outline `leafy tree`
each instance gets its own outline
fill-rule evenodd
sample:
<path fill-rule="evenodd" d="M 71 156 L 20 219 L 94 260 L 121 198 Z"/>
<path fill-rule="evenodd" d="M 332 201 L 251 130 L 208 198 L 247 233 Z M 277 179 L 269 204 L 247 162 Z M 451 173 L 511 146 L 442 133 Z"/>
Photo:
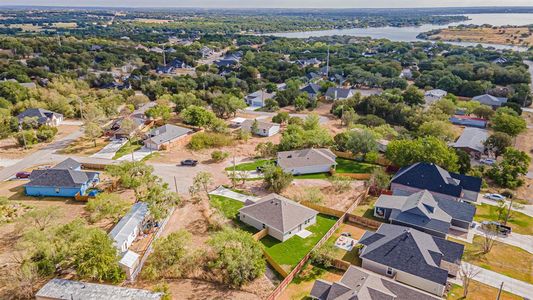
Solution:
<path fill-rule="evenodd" d="M 255 151 L 257 152 L 259 157 L 266 158 L 274 157 L 277 153 L 277 145 L 276 145 L 269 141 L 269 142 L 260 143 L 256 146 Z"/>
<path fill-rule="evenodd" d="M 524 181 L 522 178 L 523 175 L 527 174 L 531 158 L 524 152 L 508 146 L 503 154 L 503 160 L 495 164 L 487 173 L 488 177 L 492 179 L 497 184 L 502 187 L 514 189 L 523 185 Z"/>
<path fill-rule="evenodd" d="M 506 148 L 512 146 L 512 137 L 506 133 L 502 132 L 494 132 L 484 143 L 484 145 L 488 151 L 493 152 L 497 159 L 502 153 L 503 154 Z"/>
<path fill-rule="evenodd" d="M 100 193 L 94 198 L 89 199 L 85 208 L 90 214 L 89 217 L 89 221 L 93 223 L 101 220 L 105 218 L 109 218 L 114 221 L 116 221 L 124 215 L 128 210 L 130 205 L 127 200 L 122 199 L 119 195 L 115 194 L 105 193 Z"/>
<path fill-rule="evenodd" d="M 317 114 L 313 113 L 313 114 L 306 115 L 308 116 L 304 119 L 304 122 L 302 126 L 304 129 L 305 130 L 314 130 L 319 128 L 320 126 L 320 118 Z"/>
<path fill-rule="evenodd" d="M 103 133 L 103 131 L 102 127 L 98 124 L 94 122 L 85 122 L 84 127 L 84 134 L 86 138 L 93 141 L 94 145 L 95 148 L 96 146 L 96 139 L 100 137 Z"/>
<path fill-rule="evenodd" d="M 193 185 L 192 185 L 189 190 L 191 195 L 194 196 L 198 196 L 198 193 L 202 191 L 206 194 L 206 198 L 209 198 L 209 191 L 210 187 L 213 183 L 213 176 L 208 172 L 200 172 L 194 177 L 193 181 Z"/>
<path fill-rule="evenodd" d="M 223 282 L 233 287 L 239 287 L 257 278 L 262 275 L 265 269 L 266 265 L 261 248 L 261 244 L 257 241 L 253 239 L 252 235 L 243 231 L 235 229 L 226 228 L 211 236 L 208 242 L 212 250 L 212 257 L 208 265 L 212 269 L 218 271 L 222 277 Z"/>
<path fill-rule="evenodd" d="M 420 162 L 434 163 L 450 171 L 457 171 L 458 167 L 458 159 L 455 151 L 446 145 L 446 143 L 435 137 L 429 136 L 427 137 L 422 137 L 415 140 L 408 140 L 402 139 L 391 141 L 388 145 L 386 153 L 386 157 L 396 166 L 402 167 Z"/>
<path fill-rule="evenodd" d="M 150 183 L 146 193 L 138 199 L 147 203 L 150 210 L 150 217 L 155 220 L 161 220 L 168 216 L 169 210 L 173 207 L 179 204 L 181 200 L 177 193 L 169 190 L 167 183 L 162 183 L 160 178 L 158 177 L 153 179 Z"/>
<path fill-rule="evenodd" d="M 342 113 L 341 120 L 341 124 L 346 125 L 344 126 L 349 126 L 356 123 L 359 118 L 359 117 L 355 111 L 354 112 L 353 108 L 349 107 L 349 108 L 343 111 Z"/>
<path fill-rule="evenodd" d="M 494 115 L 494 111 L 490 106 L 484 105 L 480 105 L 472 110 L 472 114 L 473 114 L 479 118 L 488 119 L 489 119 Z"/>
<path fill-rule="evenodd" d="M 422 93 L 419 89 L 414 86 L 409 86 L 404 92 L 402 95 L 403 97 L 404 102 L 410 105 L 416 105 L 423 104 L 424 102 L 424 93 Z"/>
<path fill-rule="evenodd" d="M 209 111 L 202 107 L 192 105 L 180 112 L 180 116 L 186 124 L 199 127 L 207 127 L 216 117 L 213 112 Z"/>
<path fill-rule="evenodd" d="M 166 122 L 170 119 L 172 110 L 171 109 L 171 108 L 165 105 L 160 105 L 158 104 L 153 107 L 149 108 L 145 113 L 147 117 L 155 119 L 159 118 Z"/>
<path fill-rule="evenodd" d="M 287 123 L 290 117 L 289 113 L 287 112 L 279 112 L 279 113 L 272 117 L 272 122 L 280 124 L 284 124 Z"/>
<path fill-rule="evenodd" d="M 177 94 L 172 96 L 171 101 L 175 103 L 175 111 L 179 113 L 188 107 L 192 105 L 202 107 L 206 105 L 206 103 L 200 99 L 198 99 L 194 93 L 179 93 Z"/>
<path fill-rule="evenodd" d="M 109 175 L 113 177 L 118 178 L 118 182 L 125 188 L 129 188 L 133 189 L 137 197 L 139 197 L 146 192 L 151 183 L 155 180 L 155 176 L 153 174 L 153 167 L 147 165 L 143 162 L 136 161 L 132 162 L 124 161 L 119 164 L 115 165 L 110 165 L 106 167 L 106 170 Z"/>
<path fill-rule="evenodd" d="M 424 123 L 419 127 L 418 131 L 418 135 L 423 137 L 426 136 L 433 136 L 438 138 L 441 140 L 449 142 L 453 141 L 457 138 L 458 134 L 456 129 L 450 122 L 438 120 L 429 121 Z"/>
<path fill-rule="evenodd" d="M 372 172 L 371 178 L 370 178 L 369 182 L 370 186 L 376 188 L 374 189 L 382 190 L 387 189 L 389 186 L 390 180 L 390 176 L 381 168 L 375 168 Z"/>
<path fill-rule="evenodd" d="M 293 179 L 292 174 L 284 172 L 281 167 L 269 164 L 264 167 L 263 173 L 264 177 L 264 181 L 268 189 L 273 191 L 276 193 L 280 193 L 290 185 Z"/>
<path fill-rule="evenodd" d="M 366 128 L 362 130 L 354 130 L 349 133 L 347 142 L 346 146 L 352 153 L 357 154 L 361 153 L 361 154 L 365 155 L 370 152 L 376 151 L 378 150 L 378 146 L 375 134 Z"/>
<path fill-rule="evenodd" d="M 211 153 L 211 159 L 216 162 L 220 162 L 224 160 L 230 156 L 229 152 L 219 151 L 221 150 L 216 150 Z"/>
<path fill-rule="evenodd" d="M 217 117 L 222 118 L 228 118 L 235 115 L 238 110 L 246 108 L 247 106 L 244 100 L 230 94 L 225 94 L 214 98 L 211 106 L 213 110 Z"/>
<path fill-rule="evenodd" d="M 496 112 L 496 114 L 491 118 L 492 128 L 496 131 L 507 133 L 511 136 L 515 137 L 526 129 L 527 125 L 525 120 L 516 114 L 516 112 L 510 114 L 508 110 L 503 110 L 503 108 L 499 108 Z"/>
<path fill-rule="evenodd" d="M 316 264 L 325 268 L 330 268 L 333 264 L 333 257 L 335 257 L 335 254 L 336 250 L 333 244 L 331 243 L 325 243 L 325 244 L 318 248 L 312 251 L 310 255 L 310 259 L 313 264 Z"/>
<path fill-rule="evenodd" d="M 0 97 L 8 100 L 13 104 L 29 99 L 29 93 L 28 89 L 15 82 L 8 81 L 0 82 Z"/>
<path fill-rule="evenodd" d="M 38 143 L 38 139 L 36 134 L 34 130 L 23 130 L 15 135 L 15 139 L 16 138 L 19 145 L 25 148 L 29 148 L 34 145 Z"/>
<path fill-rule="evenodd" d="M 57 134 L 58 130 L 56 127 L 46 125 L 42 125 L 37 129 L 36 134 L 37 138 L 39 142 L 51 142 L 54 137 Z"/>
<path fill-rule="evenodd" d="M 307 107 L 308 103 L 308 96 L 305 94 L 299 94 L 294 101 L 294 104 L 296 111 L 302 111 Z"/>
<path fill-rule="evenodd" d="M 459 169 L 458 167 L 458 172 L 462 174 L 467 174 L 471 169 L 471 158 L 469 154 L 465 151 L 461 149 L 455 149 L 458 159 L 458 163 Z"/>

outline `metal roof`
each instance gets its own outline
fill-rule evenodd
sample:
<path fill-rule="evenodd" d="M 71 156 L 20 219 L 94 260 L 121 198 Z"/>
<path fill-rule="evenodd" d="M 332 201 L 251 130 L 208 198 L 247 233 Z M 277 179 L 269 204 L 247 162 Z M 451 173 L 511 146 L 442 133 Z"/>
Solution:
<path fill-rule="evenodd" d="M 128 238 L 134 231 L 134 230 L 140 226 L 145 219 L 149 213 L 148 205 L 143 202 L 137 202 L 132 206 L 130 210 L 114 227 L 108 235 L 113 239 L 116 247 L 120 248 L 121 246 Z"/>

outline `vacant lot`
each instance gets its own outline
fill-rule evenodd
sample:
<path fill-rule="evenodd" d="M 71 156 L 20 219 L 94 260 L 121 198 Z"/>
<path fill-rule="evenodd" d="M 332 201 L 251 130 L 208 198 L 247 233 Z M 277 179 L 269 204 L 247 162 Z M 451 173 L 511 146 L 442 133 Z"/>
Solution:
<path fill-rule="evenodd" d="M 455 41 L 459 41 L 479 43 L 506 44 L 507 45 L 529 45 L 533 44 L 533 37 L 529 31 L 528 27 L 504 28 L 457 28 L 452 28 L 442 29 L 438 34 L 432 35 L 428 38 L 434 40 Z"/>
<path fill-rule="evenodd" d="M 360 174 L 371 173 L 376 166 L 371 164 L 359 162 L 354 160 L 350 160 L 342 158 L 337 158 L 336 160 L 337 164 L 336 169 L 336 173 L 353 173 Z"/>
<path fill-rule="evenodd" d="M 265 237 L 261 241 L 265 247 L 268 254 L 286 270 L 289 271 L 307 254 L 334 224 L 337 220 L 337 218 L 319 214 L 317 218 L 316 224 L 305 228 L 313 234 L 304 239 L 298 236 L 294 236 L 285 242 L 281 242 L 269 236 Z"/>
<path fill-rule="evenodd" d="M 533 235 L 533 218 L 520 212 L 512 211 L 509 219 L 507 225 L 511 227 L 513 232 L 526 235 Z M 487 220 L 494 221 L 500 221 L 499 218 L 498 207 L 491 205 L 485 204 L 481 204 L 477 206 L 476 214 L 474 220 L 479 222 Z M 503 213 L 503 219 L 507 215 L 507 209 Z"/>
<path fill-rule="evenodd" d="M 85 138 L 80 138 L 70 144 L 65 148 L 57 152 L 63 154 L 86 155 L 91 155 L 99 151 L 109 143 L 106 138 L 101 137 L 96 140 L 96 147 L 93 140 L 89 140 Z"/>

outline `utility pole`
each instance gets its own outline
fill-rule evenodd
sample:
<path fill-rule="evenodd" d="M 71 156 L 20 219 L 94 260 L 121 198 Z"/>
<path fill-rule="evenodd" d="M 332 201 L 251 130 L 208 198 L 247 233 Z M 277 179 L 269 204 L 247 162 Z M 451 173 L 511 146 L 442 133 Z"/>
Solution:
<path fill-rule="evenodd" d="M 504 225 L 506 225 L 510 216 L 511 211 L 513 202 L 514 199 L 512 197 L 509 205 L 509 207 L 505 220 Z"/>
<path fill-rule="evenodd" d="M 500 300 L 501 294 L 503 287 L 504 283 L 502 280 L 502 282 L 499 289 L 496 300 Z"/>
<path fill-rule="evenodd" d="M 163 49 L 163 61 L 165 67 L 166 65 L 166 60 L 165 49 Z"/>
<path fill-rule="evenodd" d="M 176 176 L 173 176 L 174 180 L 175 190 L 176 194 L 178 194 L 178 190 Z"/>
<path fill-rule="evenodd" d="M 330 47 L 328 44 L 327 53 L 327 57 L 326 72 L 326 77 L 329 78 L 329 68 L 330 52 Z"/>

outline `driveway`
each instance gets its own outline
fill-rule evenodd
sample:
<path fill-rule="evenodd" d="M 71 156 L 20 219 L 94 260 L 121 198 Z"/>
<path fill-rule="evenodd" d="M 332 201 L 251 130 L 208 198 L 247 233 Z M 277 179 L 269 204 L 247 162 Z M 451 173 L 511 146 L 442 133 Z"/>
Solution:
<path fill-rule="evenodd" d="M 109 142 L 106 146 L 96 153 L 90 156 L 92 157 L 99 158 L 112 159 L 116 153 L 123 145 L 127 143 L 126 139 L 122 140 L 113 140 Z"/>
<path fill-rule="evenodd" d="M 260 199 L 257 197 L 246 195 L 239 193 L 233 191 L 222 186 L 219 186 L 218 188 L 214 190 L 209 193 L 211 195 L 216 195 L 225 197 L 239 201 L 244 203 L 249 200 L 254 202 Z"/>
<path fill-rule="evenodd" d="M 498 242 L 504 243 L 513 246 L 518 247 L 527 251 L 533 255 L 533 236 L 518 234 L 513 232 L 507 236 L 499 236 L 497 239 Z M 484 236 L 485 233 L 481 227 L 481 224 L 477 222 L 473 222 L 476 226 L 471 230 L 477 235 Z"/>
<path fill-rule="evenodd" d="M 533 205 L 524 205 L 520 204 L 519 207 L 513 207 L 513 210 L 519 212 L 523 213 L 529 216 L 533 217 Z M 478 203 L 482 203 L 494 206 L 498 206 L 498 202 L 496 201 L 484 198 L 483 195 L 480 194 L 478 198 Z M 508 206 L 510 202 L 509 201 L 505 201 L 507 205 Z"/>
<path fill-rule="evenodd" d="M 138 150 L 133 152 L 132 154 L 128 154 L 118 158 L 118 161 L 139 161 L 143 159 L 147 156 L 158 151 L 154 151 L 145 147 L 142 147 L 142 148 Z"/>

